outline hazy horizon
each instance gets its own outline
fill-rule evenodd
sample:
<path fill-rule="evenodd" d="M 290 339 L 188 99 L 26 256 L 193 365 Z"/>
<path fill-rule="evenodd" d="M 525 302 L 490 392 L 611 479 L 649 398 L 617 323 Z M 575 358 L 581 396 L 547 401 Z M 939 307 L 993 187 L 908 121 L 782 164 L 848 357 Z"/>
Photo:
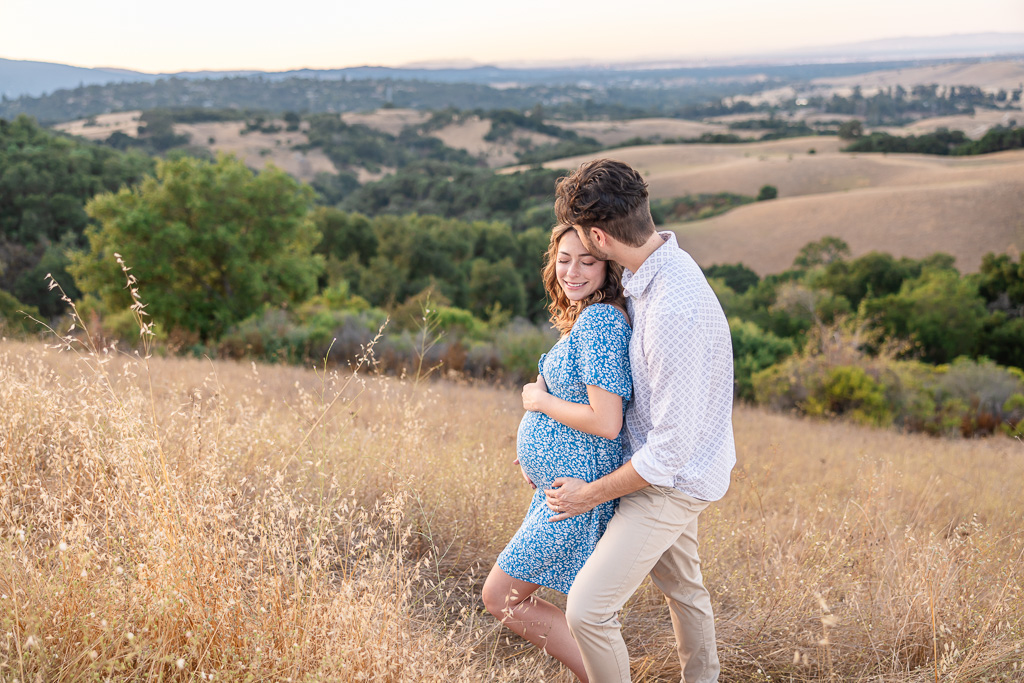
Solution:
<path fill-rule="evenodd" d="M 898 4 L 883 0 L 864 0 L 852 13 L 848 7 L 804 0 L 778 0 L 770 5 L 751 0 L 724 0 L 714 5 L 687 6 L 662 0 L 631 3 L 628 13 L 611 0 L 595 0 L 585 7 L 557 5 L 531 0 L 519 3 L 512 12 L 506 5 L 481 6 L 468 0 L 443 0 L 428 6 L 404 0 L 386 5 L 367 3 L 348 7 L 320 0 L 304 4 L 300 12 L 282 13 L 277 5 L 251 2 L 244 10 L 196 0 L 182 0 L 172 10 L 164 6 L 143 6 L 123 0 L 103 0 L 87 5 L 60 0 L 43 5 L 27 0 L 6 0 L 0 6 L 0 42 L 3 58 L 155 73 L 190 71 L 278 71 L 375 66 L 397 67 L 429 63 L 531 66 L 625 63 L 734 58 L 889 39 L 989 33 L 1024 33 L 1024 4 L 1017 0 L 977 0 L 966 13 L 961 3 L 908 0 Z"/>

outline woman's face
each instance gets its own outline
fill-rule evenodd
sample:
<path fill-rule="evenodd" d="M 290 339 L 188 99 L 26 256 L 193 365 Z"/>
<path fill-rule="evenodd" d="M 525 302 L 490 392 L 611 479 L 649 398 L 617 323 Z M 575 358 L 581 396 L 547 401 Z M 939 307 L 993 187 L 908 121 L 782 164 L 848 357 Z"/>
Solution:
<path fill-rule="evenodd" d="M 559 239 L 556 266 L 556 275 L 559 284 L 570 301 L 580 301 L 588 297 L 604 285 L 607 265 L 604 261 L 599 260 L 589 253 L 574 230 L 569 230 Z"/>

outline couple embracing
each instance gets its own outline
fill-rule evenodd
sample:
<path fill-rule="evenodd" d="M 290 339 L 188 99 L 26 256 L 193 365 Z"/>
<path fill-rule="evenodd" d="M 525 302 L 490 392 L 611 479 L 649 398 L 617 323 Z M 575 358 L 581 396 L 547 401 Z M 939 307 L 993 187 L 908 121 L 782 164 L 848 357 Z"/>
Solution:
<path fill-rule="evenodd" d="M 499 556 L 483 587 L 484 606 L 508 627 L 564 664 L 583 682 L 630 681 L 629 656 L 620 632 L 619 611 L 648 574 L 667 598 L 685 683 L 717 681 L 719 668 L 710 595 L 703 585 L 697 549 L 697 522 L 700 511 L 726 494 L 735 457 L 731 417 L 733 390 L 731 337 L 721 306 L 696 263 L 677 244 L 672 233 L 658 234 L 651 217 L 646 184 L 637 171 L 620 162 L 604 159 L 587 163 L 557 184 L 555 210 L 560 225 L 553 230 L 543 273 L 552 321 L 562 337 L 540 360 L 538 380 L 523 387 L 524 416 L 518 432 L 517 455 L 525 477 L 537 490 L 523 524 Z M 566 612 L 533 594 L 541 584 L 567 594 Z"/>

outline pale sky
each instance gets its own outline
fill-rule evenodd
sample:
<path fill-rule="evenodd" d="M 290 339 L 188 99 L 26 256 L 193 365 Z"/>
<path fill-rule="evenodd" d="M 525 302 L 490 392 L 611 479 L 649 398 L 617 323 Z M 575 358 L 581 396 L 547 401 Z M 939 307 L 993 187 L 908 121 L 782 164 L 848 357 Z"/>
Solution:
<path fill-rule="evenodd" d="M 364 65 L 395 66 L 418 61 L 469 59 L 482 63 L 538 62 L 585 60 L 601 63 L 674 57 L 719 57 L 887 38 L 989 32 L 1024 32 L 1024 0 L 856 0 L 848 3 L 829 0 L 595 0 L 564 2 L 529 0 L 418 0 L 364 1 L 330 0 L 226 2 L 222 0 L 177 0 L 168 3 L 143 0 L 0 0 L 0 58 L 53 62 L 92 67 L 117 67 L 150 72 L 197 70 L 331 68 Z"/>

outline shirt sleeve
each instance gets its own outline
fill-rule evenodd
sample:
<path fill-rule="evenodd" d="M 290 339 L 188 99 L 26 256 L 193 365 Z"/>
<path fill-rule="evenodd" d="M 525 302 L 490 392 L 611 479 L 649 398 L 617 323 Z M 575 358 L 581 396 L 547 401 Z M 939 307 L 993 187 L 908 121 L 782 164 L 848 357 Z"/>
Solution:
<path fill-rule="evenodd" d="M 632 394 L 632 386 L 629 353 L 630 328 L 620 313 L 608 305 L 590 305 L 576 322 L 578 339 L 580 374 L 584 384 L 599 387 L 628 401 Z"/>
<path fill-rule="evenodd" d="M 702 370 L 706 342 L 699 323 L 678 313 L 665 315 L 653 310 L 648 315 L 649 327 L 645 329 L 643 361 L 647 364 L 650 383 L 650 406 L 652 427 L 643 446 L 632 454 L 631 462 L 638 474 L 651 485 L 674 486 L 675 477 L 694 455 L 700 436 L 700 427 L 706 418 L 707 375 Z"/>

